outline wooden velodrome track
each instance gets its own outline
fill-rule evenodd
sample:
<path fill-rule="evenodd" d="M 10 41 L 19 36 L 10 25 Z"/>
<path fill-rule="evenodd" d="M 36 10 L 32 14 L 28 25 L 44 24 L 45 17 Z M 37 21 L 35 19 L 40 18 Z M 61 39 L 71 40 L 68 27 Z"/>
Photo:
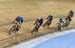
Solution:
<path fill-rule="evenodd" d="M 35 37 L 40 35 L 45 34 L 51 32 L 49 33 L 55 32 L 55 29 L 54 29 L 56 26 L 56 24 L 59 18 L 60 17 L 64 16 L 65 17 L 67 15 L 68 11 L 72 9 L 73 10 L 75 11 L 74 2 L 73 1 L 69 2 L 68 0 L 68 2 L 60 1 L 61 2 L 55 1 L 49 1 L 51 0 L 43 1 L 39 1 L 35 0 L 37 1 L 33 1 L 19 0 L 0 0 L 0 47 L 3 48 L 4 47 L 12 44 L 15 43 L 15 39 L 14 41 L 11 37 L 10 39 L 10 35 L 8 35 L 8 32 L 12 25 L 11 23 L 15 18 L 16 16 L 20 15 L 24 17 L 25 21 L 22 26 L 20 30 L 17 34 L 16 36 L 17 40 L 17 42 L 24 40 L 27 40 Z M 38 33 L 33 35 L 32 36 L 29 32 L 33 29 L 34 25 L 33 24 L 35 20 L 38 16 L 40 16 L 44 18 L 45 18 L 50 14 L 51 14 L 55 17 L 54 18 L 53 22 L 49 29 L 45 28 L 43 28 L 41 27 Z M 70 26 L 67 28 L 65 28 L 62 30 L 69 29 L 75 28 L 75 24 L 74 26 L 75 22 L 74 21 L 75 17 L 74 16 Z"/>

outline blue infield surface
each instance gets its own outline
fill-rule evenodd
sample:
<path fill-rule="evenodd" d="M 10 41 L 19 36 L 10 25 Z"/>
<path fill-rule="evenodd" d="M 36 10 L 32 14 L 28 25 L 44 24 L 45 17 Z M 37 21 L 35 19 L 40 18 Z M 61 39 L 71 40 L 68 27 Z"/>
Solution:
<path fill-rule="evenodd" d="M 17 45 L 15 45 L 11 48 L 75 48 L 75 29 L 71 30 L 69 30 L 60 32 L 56 32 L 52 34 L 48 34 L 34 39 L 30 40 L 26 42 L 23 42 Z"/>
<path fill-rule="evenodd" d="M 75 32 L 67 34 L 66 34 L 62 36 L 56 37 L 48 40 L 44 42 L 39 44 L 39 45 L 34 46 L 33 48 L 75 48 Z"/>

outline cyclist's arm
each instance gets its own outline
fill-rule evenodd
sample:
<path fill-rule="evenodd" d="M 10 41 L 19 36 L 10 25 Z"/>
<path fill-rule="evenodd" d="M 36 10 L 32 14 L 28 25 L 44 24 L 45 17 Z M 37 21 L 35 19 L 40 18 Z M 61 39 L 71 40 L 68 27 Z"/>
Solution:
<path fill-rule="evenodd" d="M 39 19 L 37 19 L 34 24 L 35 25 L 37 23 Z"/>

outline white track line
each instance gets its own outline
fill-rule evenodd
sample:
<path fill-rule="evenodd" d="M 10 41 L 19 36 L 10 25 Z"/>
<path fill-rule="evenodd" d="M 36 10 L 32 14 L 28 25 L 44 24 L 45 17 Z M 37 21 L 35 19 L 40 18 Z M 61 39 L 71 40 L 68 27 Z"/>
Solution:
<path fill-rule="evenodd" d="M 31 48 L 43 42 L 48 40 L 49 39 L 60 36 L 66 34 L 70 33 L 75 32 L 75 29 L 71 29 L 73 30 L 62 31 L 64 32 L 58 32 L 51 34 L 49 34 L 36 38 L 26 42 L 22 42 L 21 44 L 15 45 L 12 47 L 10 48 Z"/>

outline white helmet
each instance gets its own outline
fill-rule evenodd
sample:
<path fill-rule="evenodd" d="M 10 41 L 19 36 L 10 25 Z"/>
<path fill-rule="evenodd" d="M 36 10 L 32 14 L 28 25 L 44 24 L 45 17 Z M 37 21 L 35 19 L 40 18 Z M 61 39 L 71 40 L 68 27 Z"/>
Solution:
<path fill-rule="evenodd" d="M 43 17 L 38 17 L 38 19 L 41 19 Z"/>

